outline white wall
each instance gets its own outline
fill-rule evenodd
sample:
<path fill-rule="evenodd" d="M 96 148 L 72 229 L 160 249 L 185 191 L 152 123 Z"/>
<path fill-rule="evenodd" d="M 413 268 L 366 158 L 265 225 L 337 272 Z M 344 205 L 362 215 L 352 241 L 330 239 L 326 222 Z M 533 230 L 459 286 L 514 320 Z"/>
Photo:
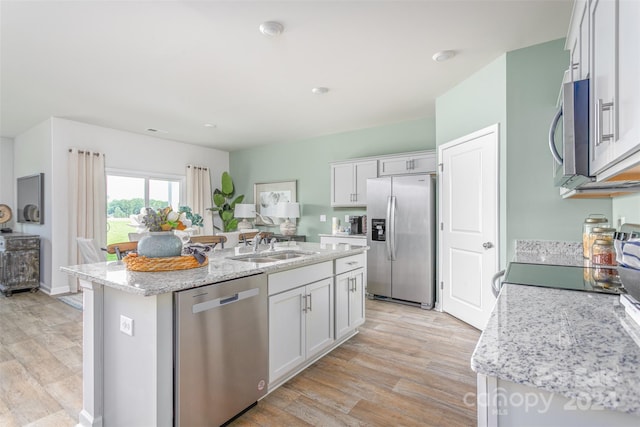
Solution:
<path fill-rule="evenodd" d="M 45 224 L 41 226 L 31 225 L 29 230 L 23 230 L 37 234 L 46 234 L 48 250 L 40 253 L 47 263 L 40 263 L 44 270 L 41 274 L 41 285 L 44 291 L 55 294 L 68 291 L 68 276 L 59 271 L 59 267 L 69 265 L 69 226 L 66 213 L 69 205 L 68 194 L 68 169 L 67 160 L 69 148 L 73 147 L 105 153 L 105 163 L 107 168 L 162 174 L 185 175 L 186 164 L 194 164 L 208 167 L 211 171 L 212 188 L 219 187 L 220 174 L 229 168 L 229 153 L 224 151 L 101 127 L 59 118 L 52 118 L 16 138 L 15 149 L 16 167 L 14 176 L 21 176 L 30 173 L 45 172 Z M 34 169 L 18 175 L 25 168 Z M 49 129 L 49 133 L 43 132 L 42 129 Z"/>
<path fill-rule="evenodd" d="M 15 212 L 14 174 L 13 173 L 14 141 L 11 139 L 2 137 L 0 140 L 0 204 L 6 204 Z M 15 223 L 15 219 L 13 218 L 8 223 L 4 223 L 2 227 L 13 227 Z"/>

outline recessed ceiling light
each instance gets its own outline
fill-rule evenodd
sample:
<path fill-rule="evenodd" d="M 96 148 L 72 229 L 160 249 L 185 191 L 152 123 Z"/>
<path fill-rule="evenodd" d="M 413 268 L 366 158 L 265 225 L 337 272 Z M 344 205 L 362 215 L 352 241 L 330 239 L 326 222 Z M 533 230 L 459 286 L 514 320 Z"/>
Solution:
<path fill-rule="evenodd" d="M 328 91 L 329 93 L 329 88 L 325 87 L 315 87 L 311 89 L 312 93 L 319 95 L 326 94 Z"/>
<path fill-rule="evenodd" d="M 280 35 L 284 31 L 284 27 L 281 23 L 274 21 L 268 21 L 263 23 L 259 26 L 260 32 L 264 35 L 268 37 L 275 37 Z"/>
<path fill-rule="evenodd" d="M 149 132 L 155 133 L 159 133 L 168 134 L 169 132 L 165 130 L 158 129 L 152 128 L 147 128 L 146 130 Z"/>
<path fill-rule="evenodd" d="M 216 125 L 214 124 L 209 123 L 205 123 L 204 126 L 204 127 L 211 128 L 216 128 Z"/>
<path fill-rule="evenodd" d="M 446 51 L 442 51 L 435 53 L 432 57 L 432 59 L 437 62 L 442 62 L 447 60 L 455 56 L 457 54 L 453 51 L 449 50 L 444 50 Z"/>

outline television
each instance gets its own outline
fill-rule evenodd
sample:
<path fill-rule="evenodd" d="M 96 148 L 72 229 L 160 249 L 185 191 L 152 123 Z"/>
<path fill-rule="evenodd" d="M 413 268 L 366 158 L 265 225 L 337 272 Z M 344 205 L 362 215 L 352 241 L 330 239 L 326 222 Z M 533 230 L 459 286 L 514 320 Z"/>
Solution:
<path fill-rule="evenodd" d="M 44 207 L 44 200 L 43 196 L 44 190 L 44 173 L 37 174 L 21 177 L 17 179 L 17 223 L 42 224 L 44 223 L 43 211 Z"/>

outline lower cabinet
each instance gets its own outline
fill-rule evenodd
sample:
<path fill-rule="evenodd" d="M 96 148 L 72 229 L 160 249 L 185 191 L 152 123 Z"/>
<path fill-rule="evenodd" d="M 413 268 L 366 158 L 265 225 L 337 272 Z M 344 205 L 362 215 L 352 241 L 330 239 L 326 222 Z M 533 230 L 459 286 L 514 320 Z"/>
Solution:
<path fill-rule="evenodd" d="M 273 383 L 309 358 L 314 356 L 334 342 L 333 323 L 333 279 L 329 278 L 300 287 L 269 297 L 269 382 Z"/>
<path fill-rule="evenodd" d="M 336 290 L 335 299 L 336 303 L 335 312 L 335 319 L 336 339 L 340 339 L 358 326 L 364 323 L 364 269 L 360 268 L 353 271 L 337 275 L 336 278 Z"/>

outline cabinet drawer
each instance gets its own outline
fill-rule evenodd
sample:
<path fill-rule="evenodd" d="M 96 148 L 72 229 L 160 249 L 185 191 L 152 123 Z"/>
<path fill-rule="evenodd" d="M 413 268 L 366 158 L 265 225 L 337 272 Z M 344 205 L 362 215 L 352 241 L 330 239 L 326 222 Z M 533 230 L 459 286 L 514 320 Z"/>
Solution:
<path fill-rule="evenodd" d="M 268 275 L 268 294 L 272 295 L 326 278 L 333 276 L 333 268 L 332 261 L 327 261 L 321 263 L 293 269 Z"/>
<path fill-rule="evenodd" d="M 39 249 L 40 238 L 32 238 L 4 239 L 0 239 L 0 251 L 9 251 L 20 250 L 35 249 Z"/>
<path fill-rule="evenodd" d="M 347 257 L 341 258 L 335 260 L 335 265 L 336 269 L 335 274 L 339 274 L 359 268 L 364 267 L 366 262 L 365 254 L 363 253 Z"/>

